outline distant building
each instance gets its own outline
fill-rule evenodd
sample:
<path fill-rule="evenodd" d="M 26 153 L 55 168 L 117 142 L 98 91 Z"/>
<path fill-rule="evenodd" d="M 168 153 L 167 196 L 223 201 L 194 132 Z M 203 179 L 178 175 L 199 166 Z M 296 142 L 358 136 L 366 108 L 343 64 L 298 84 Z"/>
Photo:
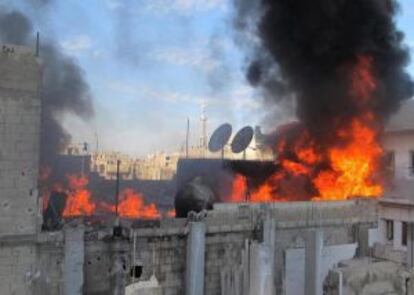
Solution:
<path fill-rule="evenodd" d="M 386 128 L 386 131 L 383 140 L 383 145 L 386 155 L 385 159 L 387 168 L 387 175 L 391 182 L 391 186 L 389 191 L 387 194 L 391 197 L 400 197 L 414 199 L 414 122 L 414 100 L 412 99 L 402 105 L 399 112 L 392 117 Z"/>
<path fill-rule="evenodd" d="M 115 152 L 95 152 L 91 154 L 91 171 L 98 173 L 102 177 L 106 179 L 116 179 L 117 175 L 117 162 L 120 161 L 119 172 L 122 179 L 134 179 L 134 160 L 127 155 L 121 153 Z"/>
<path fill-rule="evenodd" d="M 70 144 L 62 154 L 80 160 L 83 155 L 85 166 L 80 170 L 94 172 L 106 179 L 110 180 L 116 179 L 117 167 L 117 161 L 120 160 L 120 175 L 122 179 L 129 180 L 135 179 L 146 180 L 169 180 L 174 178 L 176 174 L 178 160 L 187 156 L 184 151 L 170 152 L 156 152 L 140 158 L 134 158 L 118 152 L 108 151 L 90 152 L 86 143 L 81 143 L 77 144 Z M 264 135 L 260 132 L 260 127 L 256 127 L 252 141 L 245 151 L 235 155 L 231 150 L 230 145 L 232 138 L 229 140 L 229 144 L 225 146 L 223 151 L 224 159 L 243 160 L 271 160 L 275 158 L 272 149 L 268 147 L 264 144 Z M 188 158 L 222 158 L 222 152 L 210 153 L 205 146 L 194 146 L 189 147 Z"/>
<path fill-rule="evenodd" d="M 174 178 L 177 168 L 177 163 L 182 154 L 178 153 L 167 153 L 162 152 L 158 153 L 152 154 L 140 159 L 135 160 L 134 165 L 134 176 L 136 179 L 149 180 L 166 180 Z"/>

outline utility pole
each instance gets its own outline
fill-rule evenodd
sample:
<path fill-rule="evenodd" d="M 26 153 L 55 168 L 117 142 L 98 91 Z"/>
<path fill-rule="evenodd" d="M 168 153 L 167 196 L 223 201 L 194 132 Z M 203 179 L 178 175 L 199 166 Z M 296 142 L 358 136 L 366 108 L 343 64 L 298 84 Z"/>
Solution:
<path fill-rule="evenodd" d="M 115 213 L 117 218 L 118 218 L 118 214 L 119 200 L 119 195 L 120 177 L 120 160 L 117 160 L 117 164 L 116 179 L 116 183 L 115 200 Z"/>
<path fill-rule="evenodd" d="M 190 124 L 190 120 L 191 119 L 187 118 L 187 122 L 186 135 L 186 144 L 185 149 L 186 159 L 188 159 L 189 155 L 189 140 Z"/>

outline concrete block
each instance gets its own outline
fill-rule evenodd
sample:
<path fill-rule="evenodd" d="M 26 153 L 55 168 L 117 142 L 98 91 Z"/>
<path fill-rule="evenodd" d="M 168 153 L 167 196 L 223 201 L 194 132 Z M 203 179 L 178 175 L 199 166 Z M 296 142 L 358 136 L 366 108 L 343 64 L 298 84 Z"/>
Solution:
<path fill-rule="evenodd" d="M 307 294 L 312 295 L 322 295 L 321 274 L 322 259 L 323 237 L 323 232 L 320 230 L 309 230 L 306 242 L 305 255 L 305 289 Z"/>

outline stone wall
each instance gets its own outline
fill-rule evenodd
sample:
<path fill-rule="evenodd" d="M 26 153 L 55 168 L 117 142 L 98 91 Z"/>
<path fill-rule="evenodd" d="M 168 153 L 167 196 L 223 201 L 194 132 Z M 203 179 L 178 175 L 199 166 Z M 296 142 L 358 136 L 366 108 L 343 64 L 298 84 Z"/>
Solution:
<path fill-rule="evenodd" d="M 46 232 L 38 235 L 36 249 L 37 247 L 36 272 L 33 281 L 33 287 L 34 295 L 48 295 L 63 294 L 64 287 L 63 282 L 64 252 L 64 245 L 63 232 Z"/>
<path fill-rule="evenodd" d="M 324 231 L 324 246 L 339 245 L 355 242 L 357 225 L 361 223 L 367 225 L 376 223 L 372 213 L 375 208 L 375 203 L 371 208 L 367 205 L 356 202 L 334 203 L 325 204 L 321 202 L 316 204 L 307 203 L 288 204 L 277 206 L 256 206 L 236 205 L 208 212 L 204 220 L 207 226 L 205 252 L 204 295 L 222 295 L 223 273 L 241 268 L 243 252 L 249 243 L 264 242 L 264 221 L 270 219 L 276 221 L 271 236 L 275 244 L 274 266 L 274 282 L 277 292 L 281 293 L 286 279 L 285 260 L 286 250 L 304 248 L 306 233 L 315 227 L 320 214 L 314 213 L 323 208 L 326 219 L 318 221 L 318 227 Z M 145 286 L 154 274 L 163 294 L 176 295 L 185 293 L 186 250 L 189 227 L 187 219 L 163 219 L 158 222 L 134 222 L 133 224 L 123 221 L 123 238 L 114 238 L 112 227 L 87 226 L 85 230 L 83 268 L 83 294 L 94 295 L 112 294 L 119 274 L 123 272 L 127 283 L 140 282 Z M 64 250 L 64 232 L 43 233 L 38 236 L 38 257 L 34 280 L 37 287 L 35 295 L 63 294 L 63 280 L 65 269 L 63 263 L 65 255 Z M 113 245 L 120 244 L 122 253 L 116 252 Z M 135 265 L 137 274 L 135 279 L 130 274 Z M 362 207 L 364 214 L 358 211 L 357 207 Z"/>
<path fill-rule="evenodd" d="M 0 159 L 0 235 L 35 234 L 38 224 L 38 197 L 37 190 L 40 123 L 40 109 L 41 105 L 39 96 L 40 70 L 39 64 L 35 57 L 25 48 L 13 46 L 0 46 Z"/>
<path fill-rule="evenodd" d="M 168 229 L 163 232 L 153 230 L 153 235 L 140 235 L 144 231 L 138 229 L 136 241 L 136 263 L 142 267 L 142 274 L 139 280 L 149 280 L 153 272 L 163 288 L 163 294 L 183 294 L 184 290 L 186 238 L 185 234 L 177 232 L 168 236 Z M 246 239 L 260 238 L 260 231 L 254 229 L 253 225 L 242 230 L 238 228 L 231 228 L 231 224 L 226 224 L 221 229 L 208 228 L 206 237 L 205 270 L 205 294 L 212 295 L 221 294 L 220 275 L 222 269 L 235 267 L 241 263 L 241 257 Z M 307 228 L 302 228 L 276 229 L 275 278 L 275 283 L 279 292 L 283 289 L 284 273 L 284 257 L 286 249 L 304 247 Z M 325 238 L 324 245 L 346 244 L 354 241 L 352 226 L 332 226 L 323 228 Z M 234 226 L 238 226 L 234 221 Z"/>
<path fill-rule="evenodd" d="M 7 295 L 11 294 L 16 295 L 22 295 L 31 294 L 33 286 L 32 280 L 36 274 L 36 253 L 32 243 L 27 241 L 22 241 L 18 242 L 14 241 L 11 243 L 0 243 L 0 278 L 1 294 Z"/>
<path fill-rule="evenodd" d="M 39 90 L 41 74 L 40 65 L 29 49 L 23 47 L 0 45 L 0 185 L 0 278 L 1 294 L 25 295 L 32 294 L 34 287 L 33 283 L 38 274 L 36 264 L 36 234 L 40 224 L 40 217 L 37 188 L 40 129 L 40 112 L 41 104 L 39 96 Z"/>
<path fill-rule="evenodd" d="M 359 294 L 363 295 L 380 294 L 413 295 L 413 285 L 414 273 L 401 265 L 395 262 L 379 260 L 365 257 L 367 258 L 347 260 L 340 262 L 337 267 L 331 270 L 325 280 L 324 285 L 324 294 L 328 295 L 351 294 Z"/>
<path fill-rule="evenodd" d="M 319 226 L 324 231 L 324 246 L 354 243 L 356 239 L 356 229 L 354 225 L 359 223 L 376 226 L 376 211 L 374 202 L 356 201 L 350 202 L 304 203 L 274 204 L 268 206 L 252 205 L 222 204 L 215 210 L 208 212 L 205 221 L 207 225 L 205 261 L 205 294 L 211 295 L 222 294 L 220 274 L 223 269 L 240 266 L 242 253 L 246 241 L 263 240 L 263 221 L 266 216 L 276 220 L 275 233 L 275 285 L 278 292 L 282 292 L 284 284 L 284 262 L 286 249 L 301 248 L 305 247 L 305 236 L 308 230 Z M 163 294 L 184 294 L 186 243 L 188 229 L 186 219 L 162 220 L 159 227 L 149 228 L 135 228 L 130 242 L 133 246 L 133 236 L 136 235 L 135 264 L 142 266 L 142 274 L 138 281 L 147 281 L 154 273 L 163 289 Z"/>

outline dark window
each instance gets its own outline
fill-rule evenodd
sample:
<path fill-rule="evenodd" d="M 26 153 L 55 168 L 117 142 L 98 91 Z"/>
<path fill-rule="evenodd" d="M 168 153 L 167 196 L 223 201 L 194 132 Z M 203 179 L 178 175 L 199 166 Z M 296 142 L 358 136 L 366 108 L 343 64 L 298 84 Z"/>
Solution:
<path fill-rule="evenodd" d="M 142 274 L 143 268 L 141 265 L 135 265 L 131 267 L 130 272 L 130 276 L 134 278 L 140 278 Z"/>
<path fill-rule="evenodd" d="M 386 238 L 388 241 L 392 241 L 393 239 L 393 237 L 394 225 L 392 220 L 387 220 L 385 221 L 386 223 Z"/>
<path fill-rule="evenodd" d="M 386 170 L 388 175 L 390 176 L 394 176 L 395 168 L 395 155 L 394 151 L 389 151 L 385 153 L 384 162 L 385 168 Z"/>
<path fill-rule="evenodd" d="M 402 222 L 402 235 L 401 242 L 402 240 L 402 245 L 405 246 L 407 245 L 407 236 L 408 226 L 407 222 Z"/>

